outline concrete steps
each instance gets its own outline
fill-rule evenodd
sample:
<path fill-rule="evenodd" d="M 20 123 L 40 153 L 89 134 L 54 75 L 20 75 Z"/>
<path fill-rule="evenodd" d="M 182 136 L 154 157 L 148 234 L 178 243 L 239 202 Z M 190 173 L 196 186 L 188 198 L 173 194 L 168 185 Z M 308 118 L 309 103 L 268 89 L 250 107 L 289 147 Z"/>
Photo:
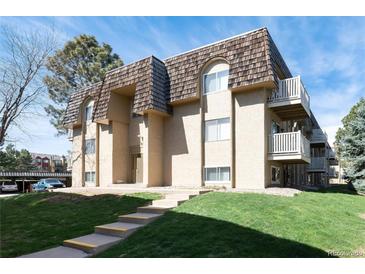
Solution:
<path fill-rule="evenodd" d="M 54 248 L 53 248 L 33 253 L 26 255 L 20 256 L 20 258 L 85 258 L 90 256 L 91 254 L 85 252 L 79 249 L 72 248 L 64 246 L 59 246 Z"/>
<path fill-rule="evenodd" d="M 95 228 L 95 233 L 99 233 L 101 234 L 119 237 L 125 238 L 129 236 L 130 234 L 134 232 L 139 228 L 143 226 L 143 224 L 130 223 L 126 222 L 116 222 L 112 223 L 94 227 Z"/>
<path fill-rule="evenodd" d="M 161 216 L 163 214 L 149 213 L 134 213 L 130 214 L 124 215 L 119 216 L 118 220 L 121 222 L 133 223 L 138 224 L 147 224 L 155 220 Z"/>
<path fill-rule="evenodd" d="M 149 205 L 151 206 L 138 207 L 137 209 L 137 213 L 146 213 L 161 214 L 161 215 L 165 213 L 167 211 L 175 207 L 161 207 L 155 206 Z"/>
<path fill-rule="evenodd" d="M 170 193 L 165 195 L 165 199 L 172 200 L 170 199 L 181 200 L 188 200 L 194 197 L 199 195 L 200 194 L 190 193 Z"/>
<path fill-rule="evenodd" d="M 64 246 L 72 248 L 81 250 L 87 253 L 94 254 L 99 253 L 112 246 L 120 242 L 123 239 L 120 237 L 110 236 L 97 233 L 94 233 L 83 236 L 72 239 L 66 240 L 63 243 Z"/>
<path fill-rule="evenodd" d="M 183 199 L 163 199 L 161 200 L 155 200 L 152 202 L 152 206 L 157 207 L 173 208 L 178 206 L 187 200 Z"/>
<path fill-rule="evenodd" d="M 184 193 L 185 192 L 167 193 L 164 199 L 152 201 L 152 205 L 138 207 L 136 213 L 128 214 L 119 216 L 117 222 L 108 224 L 95 226 L 95 233 L 90 234 L 72 239 L 66 240 L 64 241 L 62 246 L 22 256 L 28 258 L 80 258 L 89 257 L 103 251 L 120 242 L 140 228 L 149 223 L 157 219 L 167 211 L 176 207 L 186 201 L 196 196 L 209 192 L 210 190 L 195 190 Z"/>

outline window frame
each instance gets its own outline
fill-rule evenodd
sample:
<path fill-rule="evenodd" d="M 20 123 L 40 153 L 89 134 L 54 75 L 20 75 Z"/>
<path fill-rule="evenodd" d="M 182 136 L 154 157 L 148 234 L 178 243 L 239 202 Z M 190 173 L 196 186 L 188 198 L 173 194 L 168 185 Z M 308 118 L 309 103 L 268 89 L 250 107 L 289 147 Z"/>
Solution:
<path fill-rule="evenodd" d="M 88 138 L 90 139 L 85 139 L 85 146 L 84 151 L 85 155 L 90 155 L 95 154 L 96 148 L 96 139 L 94 138 Z M 87 143 L 91 141 L 93 141 L 93 150 L 92 152 L 88 152 L 87 147 L 88 149 Z"/>
<path fill-rule="evenodd" d="M 85 183 L 96 183 L 96 175 L 95 171 L 85 171 L 85 175 L 84 173 L 85 178 L 84 179 Z M 87 176 L 88 178 L 87 174 L 89 174 L 92 180 L 90 181 L 91 180 L 87 180 Z"/>
<path fill-rule="evenodd" d="M 230 183 L 231 181 L 231 167 L 229 166 L 205 166 L 204 169 L 204 182 L 210 184 L 219 184 Z M 208 169 L 215 169 L 216 171 L 216 180 L 207 180 L 207 173 Z M 228 180 L 220 180 L 221 176 L 221 169 L 223 169 L 224 168 L 228 168 L 229 174 L 229 176 Z"/>
<path fill-rule="evenodd" d="M 88 124 L 90 124 L 92 122 L 92 118 L 94 105 L 94 101 L 92 100 L 91 100 L 86 103 L 88 104 L 85 104 L 84 111 L 84 122 Z M 89 117 L 88 118 L 88 113 L 90 113 Z"/>
<path fill-rule="evenodd" d="M 228 89 L 228 78 L 227 81 L 227 87 L 224 89 L 220 88 L 213 91 L 209 92 L 206 91 L 206 83 L 205 79 L 207 75 L 215 75 L 216 87 L 217 85 L 217 79 L 221 79 L 217 77 L 219 73 L 226 72 L 227 72 L 227 76 L 229 79 L 229 67 L 228 69 L 220 70 L 215 72 L 205 73 L 202 76 L 203 95 L 208 95 L 220 92 L 227 91 Z"/>
<path fill-rule="evenodd" d="M 212 142 L 227 141 L 231 139 L 231 121 L 230 117 L 225 117 L 223 118 L 214 119 L 206 120 L 204 122 L 204 141 L 207 142 Z M 207 123 L 213 123 L 211 122 L 215 122 L 215 126 L 216 134 L 214 135 L 217 137 L 213 140 L 208 140 L 207 137 L 208 136 L 207 131 Z M 221 123 L 219 122 L 224 120 L 228 120 L 228 128 L 229 126 L 228 133 L 229 133 L 227 138 L 221 138 L 222 135 L 221 126 L 225 123 Z"/>

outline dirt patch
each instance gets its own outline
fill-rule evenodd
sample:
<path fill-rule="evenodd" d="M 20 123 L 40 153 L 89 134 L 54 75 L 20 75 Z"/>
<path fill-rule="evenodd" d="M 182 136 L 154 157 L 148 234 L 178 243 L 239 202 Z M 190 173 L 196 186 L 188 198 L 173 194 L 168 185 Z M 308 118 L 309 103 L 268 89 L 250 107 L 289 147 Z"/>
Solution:
<path fill-rule="evenodd" d="M 75 203 L 83 201 L 92 199 L 92 197 L 88 196 L 81 195 L 67 194 L 58 194 L 42 199 L 41 202 L 56 203 L 72 202 Z"/>
<path fill-rule="evenodd" d="M 361 213 L 363 214 L 359 214 L 359 216 L 360 218 L 365 220 L 365 213 Z"/>

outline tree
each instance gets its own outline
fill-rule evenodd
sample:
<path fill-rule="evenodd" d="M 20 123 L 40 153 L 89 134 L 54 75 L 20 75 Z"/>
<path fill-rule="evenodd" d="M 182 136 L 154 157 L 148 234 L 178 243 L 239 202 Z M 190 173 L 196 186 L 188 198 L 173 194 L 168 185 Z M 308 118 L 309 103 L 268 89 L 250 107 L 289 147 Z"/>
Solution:
<path fill-rule="evenodd" d="M 19 151 L 14 148 L 14 145 L 10 144 L 8 145 L 7 145 L 4 151 L 0 151 L 0 171 L 28 171 L 34 169 L 34 167 L 32 163 L 32 159 L 31 155 L 28 150 L 23 149 Z"/>
<path fill-rule="evenodd" d="M 336 133 L 335 140 L 335 142 L 336 152 L 339 157 L 341 157 L 341 147 L 342 149 L 341 143 L 344 139 L 344 137 L 348 131 L 349 125 L 351 121 L 353 121 L 356 116 L 357 111 L 360 106 L 364 104 L 365 104 L 365 100 L 364 98 L 360 98 L 359 102 L 356 103 L 351 109 L 349 113 L 342 120 L 343 127 L 339 128 Z"/>
<path fill-rule="evenodd" d="M 50 122 L 57 130 L 59 135 L 67 132 L 62 124 L 67 104 L 71 94 L 81 88 L 100 81 L 105 77 L 106 72 L 112 69 L 123 65 L 122 61 L 117 54 L 113 54 L 111 46 L 104 43 L 100 45 L 94 36 L 86 35 L 80 35 L 65 44 L 63 49 L 56 51 L 54 55 L 48 58 L 47 64 L 47 68 L 50 74 L 43 79 L 47 87 L 49 96 L 53 103 L 48 105 L 45 109 L 47 113 L 51 116 Z"/>
<path fill-rule="evenodd" d="M 1 36 L 2 54 L 0 60 L 0 147 L 2 147 L 7 137 L 7 133 L 11 126 L 19 126 L 19 122 L 22 117 L 33 113 L 35 105 L 39 103 L 39 95 L 45 90 L 42 81 L 42 75 L 45 63 L 48 57 L 55 48 L 56 43 L 52 34 L 43 32 L 42 35 L 37 31 L 25 33 L 16 31 L 16 30 L 6 26 L 1 26 Z"/>
<path fill-rule="evenodd" d="M 362 98 L 351 110 L 349 114 L 342 120 L 344 126 L 336 133 L 336 143 L 340 152 L 340 158 L 345 164 L 345 171 L 351 185 L 358 191 L 365 192 L 365 100 Z"/>

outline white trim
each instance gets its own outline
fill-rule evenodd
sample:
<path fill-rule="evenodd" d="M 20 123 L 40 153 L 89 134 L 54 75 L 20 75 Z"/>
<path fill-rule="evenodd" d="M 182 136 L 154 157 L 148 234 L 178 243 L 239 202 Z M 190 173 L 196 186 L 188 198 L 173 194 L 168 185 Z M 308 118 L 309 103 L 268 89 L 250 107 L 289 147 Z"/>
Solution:
<path fill-rule="evenodd" d="M 205 76 L 215 74 L 216 76 L 219 72 L 228 71 L 228 79 L 229 77 L 229 66 L 228 69 L 219 70 L 214 72 L 202 74 L 202 85 L 203 91 L 202 89 L 202 94 L 206 96 L 206 95 L 210 95 L 216 93 L 227 91 L 229 90 L 228 87 L 228 81 L 227 84 L 227 88 L 213 91 L 209 92 L 206 92 L 205 89 Z M 215 79 L 219 79 L 217 77 L 217 75 Z"/>
<path fill-rule="evenodd" d="M 213 184 L 227 184 L 231 182 L 231 166 L 229 165 L 226 165 L 222 166 L 204 166 L 204 183 Z M 211 169 L 215 168 L 216 170 L 216 174 L 219 180 L 220 174 L 219 169 L 222 168 L 228 168 L 229 170 L 229 180 L 221 180 L 223 181 L 217 180 L 206 180 L 207 176 L 207 169 Z"/>

